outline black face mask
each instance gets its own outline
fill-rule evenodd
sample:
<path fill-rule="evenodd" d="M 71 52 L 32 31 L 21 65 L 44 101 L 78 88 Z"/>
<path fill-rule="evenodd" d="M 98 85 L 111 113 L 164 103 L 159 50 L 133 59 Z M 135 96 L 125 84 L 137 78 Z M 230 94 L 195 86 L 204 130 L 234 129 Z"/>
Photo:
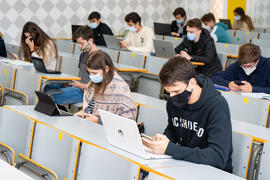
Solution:
<path fill-rule="evenodd" d="M 188 91 L 185 89 L 183 92 L 174 96 L 169 98 L 168 100 L 172 102 L 172 104 L 180 108 L 183 108 L 188 102 L 191 96 L 192 92 Z"/>

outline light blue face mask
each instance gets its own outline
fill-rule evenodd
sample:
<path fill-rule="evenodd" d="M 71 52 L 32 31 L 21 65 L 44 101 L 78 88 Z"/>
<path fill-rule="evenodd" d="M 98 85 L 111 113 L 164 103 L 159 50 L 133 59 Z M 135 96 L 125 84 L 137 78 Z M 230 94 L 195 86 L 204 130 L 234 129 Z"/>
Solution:
<path fill-rule="evenodd" d="M 177 24 L 181 24 L 185 21 L 183 19 L 180 19 L 176 20 Z"/>
<path fill-rule="evenodd" d="M 203 24 L 202 23 L 202 27 L 206 29 L 210 32 L 212 31 L 210 30 L 212 30 L 210 26 Z"/>
<path fill-rule="evenodd" d="M 190 41 L 194 41 L 196 39 L 196 35 L 192 33 L 187 33 L 187 39 Z"/>
<path fill-rule="evenodd" d="M 234 16 L 234 19 L 237 21 L 241 19 L 241 17 L 239 16 Z"/>
<path fill-rule="evenodd" d="M 92 82 L 98 84 L 96 83 L 101 83 L 103 81 L 103 77 L 99 74 L 95 74 L 97 75 L 89 75 L 89 77 Z"/>
<path fill-rule="evenodd" d="M 133 26 L 129 26 L 128 29 L 130 32 L 136 32 L 137 30 L 138 29 Z"/>
<path fill-rule="evenodd" d="M 96 29 L 98 26 L 99 25 L 95 22 L 91 23 L 90 23 L 89 27 L 92 29 Z"/>

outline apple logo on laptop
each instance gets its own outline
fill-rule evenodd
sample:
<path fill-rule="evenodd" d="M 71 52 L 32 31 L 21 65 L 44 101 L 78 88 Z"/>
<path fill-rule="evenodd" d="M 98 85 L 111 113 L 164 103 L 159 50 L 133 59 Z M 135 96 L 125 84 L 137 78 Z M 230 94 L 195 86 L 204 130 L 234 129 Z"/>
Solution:
<path fill-rule="evenodd" d="M 123 131 L 119 129 L 118 132 L 118 133 L 122 138 L 124 135 Z"/>

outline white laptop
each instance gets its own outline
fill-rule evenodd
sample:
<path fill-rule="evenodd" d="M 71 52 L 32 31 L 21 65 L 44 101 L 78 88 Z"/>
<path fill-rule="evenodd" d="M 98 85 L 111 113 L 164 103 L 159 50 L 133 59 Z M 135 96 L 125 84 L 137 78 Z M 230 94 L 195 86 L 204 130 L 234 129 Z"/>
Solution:
<path fill-rule="evenodd" d="M 136 122 L 133 120 L 128 119 L 109 112 L 99 109 L 99 111 L 106 135 L 109 143 L 114 146 L 121 149 L 140 157 L 144 159 L 162 159 L 171 158 L 171 156 L 165 155 L 163 155 L 153 154 L 150 149 L 149 149 L 142 144 L 142 142 Z"/>
<path fill-rule="evenodd" d="M 154 39 L 153 41 L 154 45 L 155 53 L 157 57 L 171 58 L 171 57 L 175 56 L 175 52 L 173 44 L 171 41 L 160 40 Z"/>

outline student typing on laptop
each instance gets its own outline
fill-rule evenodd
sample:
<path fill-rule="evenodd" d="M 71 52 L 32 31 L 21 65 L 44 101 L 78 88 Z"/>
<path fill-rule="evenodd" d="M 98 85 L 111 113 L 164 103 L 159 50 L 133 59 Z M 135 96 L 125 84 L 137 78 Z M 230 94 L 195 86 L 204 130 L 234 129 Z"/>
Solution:
<path fill-rule="evenodd" d="M 56 44 L 54 42 L 38 25 L 32 22 L 28 22 L 24 25 L 21 37 L 21 45 L 23 52 L 25 61 L 31 61 L 31 56 L 35 57 L 40 58 L 42 59 L 46 67 L 46 69 L 51 70 L 55 70 L 56 68 L 56 63 L 58 55 L 57 50 Z M 14 54 L 11 55 L 13 55 L 15 59 L 19 59 L 18 55 Z"/>
<path fill-rule="evenodd" d="M 169 92 L 170 96 L 167 102 L 168 124 L 167 128 L 165 130 L 164 135 L 158 134 L 154 136 L 152 141 L 142 137 L 144 145 L 151 149 L 154 153 L 171 155 L 175 159 L 188 161 L 196 163 L 210 165 L 228 172 L 232 172 L 232 161 L 231 157 L 232 153 L 232 134 L 230 113 L 228 105 L 224 97 L 215 88 L 211 80 L 204 76 L 196 76 L 195 70 L 190 61 L 182 57 L 177 56 L 170 59 L 162 68 L 159 75 L 162 84 L 167 92 Z"/>
<path fill-rule="evenodd" d="M 121 41 L 121 48 L 123 48 L 127 49 L 131 51 L 135 51 L 140 52 L 149 53 L 149 54 L 154 52 L 153 40 L 154 38 L 154 33 L 152 29 L 148 27 L 144 26 L 141 25 L 141 17 L 135 12 L 133 12 L 126 15 L 125 20 L 128 26 L 128 29 L 129 31 L 125 39 L 126 40 Z"/>
<path fill-rule="evenodd" d="M 127 84 L 118 74 L 115 69 L 112 61 L 108 54 L 101 51 L 97 51 L 90 55 L 87 61 L 87 69 L 90 74 L 90 81 L 85 89 L 84 93 L 83 104 L 83 110 L 82 110 L 75 114 L 76 115 L 91 121 L 101 124 L 100 116 L 98 110 L 98 109 L 102 109 L 126 118 L 134 120 L 136 119 L 137 113 L 136 103 L 134 101 L 131 96 L 131 92 Z"/>
<path fill-rule="evenodd" d="M 93 30 L 94 34 L 94 41 L 96 45 L 101 46 L 106 46 L 106 44 L 103 35 L 105 34 L 109 35 L 113 35 L 113 33 L 109 26 L 103 22 L 101 22 L 101 16 L 99 12 L 93 11 L 93 13 L 92 11 L 88 17 L 89 25 L 89 27 Z"/>
<path fill-rule="evenodd" d="M 173 36 L 182 37 L 182 36 L 187 34 L 186 27 L 187 19 L 185 10 L 181 7 L 179 7 L 174 10 L 173 15 L 176 18 L 174 19 L 176 20 L 172 21 L 171 26 L 171 35 Z"/>
<path fill-rule="evenodd" d="M 57 105 L 58 104 L 68 104 L 79 103 L 83 101 L 83 92 L 87 85 L 90 79 L 89 78 L 89 73 L 87 70 L 86 66 L 86 62 L 89 56 L 94 52 L 98 50 L 94 42 L 94 35 L 92 29 L 86 25 L 77 29 L 73 35 L 73 39 L 77 39 L 76 40 L 82 53 L 81 54 L 79 60 L 79 75 L 82 79 L 79 81 L 74 81 L 68 85 L 58 84 L 54 84 L 49 86 L 44 90 L 48 93 L 55 90 L 56 89 L 60 90 L 63 92 L 56 94 L 52 94 L 53 97 Z"/>

